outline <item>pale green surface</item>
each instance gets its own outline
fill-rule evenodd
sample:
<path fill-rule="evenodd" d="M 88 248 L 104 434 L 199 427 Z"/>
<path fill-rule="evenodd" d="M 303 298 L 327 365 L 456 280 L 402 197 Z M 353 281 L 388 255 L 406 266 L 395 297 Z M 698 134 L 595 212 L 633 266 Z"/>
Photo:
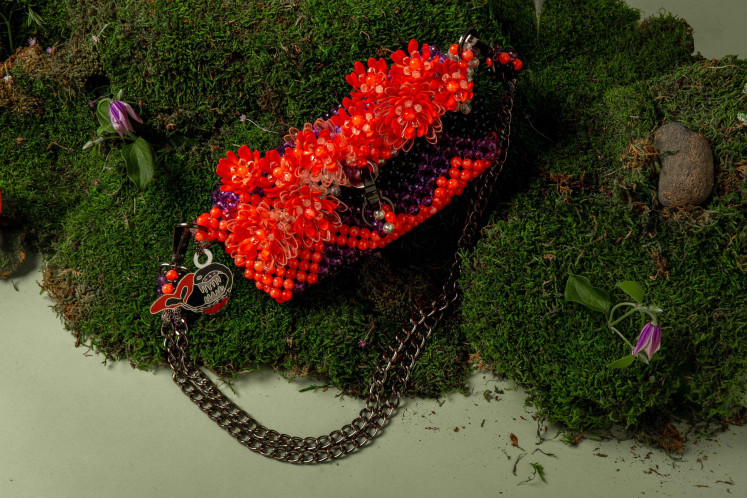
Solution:
<path fill-rule="evenodd" d="M 0 281 L 0 445 L 0 497 L 253 496 L 497 496 L 578 496 L 581 489 L 591 496 L 709 496 L 729 490 L 737 496 L 747 492 L 744 470 L 747 466 L 747 427 L 734 428 L 712 441 L 702 441 L 690 447 L 682 461 L 675 462 L 660 452 L 635 447 L 634 441 L 584 441 L 577 449 L 564 445 L 559 438 L 536 446 L 536 425 L 530 409 L 523 407 L 524 393 L 509 390 L 513 384 L 477 374 L 470 380 L 474 393 L 467 398 L 456 393 L 441 401 L 408 399 L 381 438 L 360 453 L 339 462 L 312 468 L 284 465 L 250 453 L 217 428 L 173 384 L 165 368 L 155 374 L 132 370 L 124 361 L 102 367 L 100 358 L 73 347 L 73 338 L 64 331 L 35 282 L 42 277 L 36 267 L 30 274 L 14 278 L 17 292 L 10 281 Z M 336 397 L 336 391 L 298 393 L 308 382 L 289 383 L 270 371 L 244 377 L 236 383 L 238 402 L 264 423 L 280 431 L 303 435 L 318 435 L 336 429 L 354 417 L 363 406 L 359 400 Z M 519 486 L 531 473 L 531 461 L 544 465 L 548 484 L 535 481 Z M 498 386 L 507 391 L 499 399 L 487 402 L 481 393 Z M 516 434 L 521 449 L 511 446 L 510 433 Z M 544 437 L 555 437 L 558 428 L 550 427 Z M 516 467 L 516 477 L 512 473 L 517 457 L 527 451 Z M 542 455 L 537 448 L 558 457 Z"/>
<path fill-rule="evenodd" d="M 472 378 L 473 396 L 451 395 L 442 407 L 435 400 L 408 400 L 380 439 L 360 453 L 337 463 L 313 468 L 282 465 L 252 454 L 219 430 L 183 396 L 164 369 L 155 374 L 133 371 L 126 362 L 101 366 L 102 358 L 72 347 L 73 338 L 64 331 L 35 282 L 41 277 L 35 269 L 15 279 L 18 292 L 8 280 L 0 283 L 0 497 L 177 496 L 512 496 L 711 496 L 747 494 L 747 428 L 734 428 L 712 441 L 693 444 L 678 463 L 657 451 L 646 460 L 647 449 L 632 449 L 633 441 L 585 442 L 573 449 L 554 439 L 538 447 L 557 458 L 535 452 L 536 426 L 520 392 L 506 391 L 500 401 L 486 402 L 481 391 L 511 385 L 478 375 Z M 348 422 L 363 406 L 359 400 L 337 398 L 335 392 L 297 393 L 307 382 L 288 383 L 269 371 L 241 378 L 236 384 L 239 403 L 263 422 L 281 431 L 304 435 L 326 433 Z M 656 0 L 628 2 L 650 15 L 663 7 L 687 19 L 695 29 L 696 49 L 708 58 L 733 53 L 747 56 L 747 38 L 744 34 L 747 1 Z M 545 468 L 548 484 L 537 481 L 516 486 L 531 474 L 530 462 L 540 462 Z M 529 452 L 518 463 L 514 477 L 512 469 L 522 450 L 511 446 L 510 433 L 517 435 L 521 447 Z M 550 438 L 557 432 L 552 427 L 546 434 Z"/>

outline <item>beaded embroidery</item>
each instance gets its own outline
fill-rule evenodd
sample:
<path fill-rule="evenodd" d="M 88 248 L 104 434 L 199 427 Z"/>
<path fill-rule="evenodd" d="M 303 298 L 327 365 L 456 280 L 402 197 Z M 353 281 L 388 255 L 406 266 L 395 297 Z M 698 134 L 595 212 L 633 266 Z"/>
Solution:
<path fill-rule="evenodd" d="M 263 154 L 244 145 L 218 162 L 217 173 L 222 183 L 213 195 L 213 208 L 197 217 L 196 241 L 220 241 L 237 266 L 244 269 L 244 276 L 281 303 L 345 262 L 356 260 L 365 251 L 382 248 L 435 214 L 464 190 L 470 180 L 482 174 L 500 154 L 493 132 L 479 140 L 443 134 L 442 118 L 448 111 L 470 112 L 474 93 L 472 76 L 479 63 L 476 54 L 468 48 L 459 53 L 459 45 L 453 45 L 443 55 L 437 47 L 411 40 L 406 54 L 402 49 L 391 54 L 391 67 L 383 58 L 354 63 L 354 71 L 345 77 L 353 89 L 329 118 L 306 124 L 301 130 L 291 129 L 282 146 Z M 373 182 L 385 162 L 400 152 L 409 152 L 415 140 L 421 137 L 445 151 L 437 160 L 421 157 L 416 169 L 417 181 L 397 182 L 379 190 Z M 499 50 L 485 63 L 517 71 L 523 66 L 515 53 Z M 366 197 L 362 206 L 343 203 L 341 187 L 365 188 Z"/>

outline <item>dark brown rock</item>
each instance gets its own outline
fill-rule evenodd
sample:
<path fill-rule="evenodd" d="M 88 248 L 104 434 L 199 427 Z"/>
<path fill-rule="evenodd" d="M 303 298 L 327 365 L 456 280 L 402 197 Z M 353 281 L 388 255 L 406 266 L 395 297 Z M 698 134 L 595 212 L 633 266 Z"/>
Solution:
<path fill-rule="evenodd" d="M 709 144 L 703 137 L 689 129 L 681 123 L 673 122 L 661 126 L 654 135 L 654 142 L 661 165 L 658 196 L 662 206 L 673 206 L 698 205 L 707 199 L 712 191 L 714 180 L 714 168 L 713 155 Z"/>

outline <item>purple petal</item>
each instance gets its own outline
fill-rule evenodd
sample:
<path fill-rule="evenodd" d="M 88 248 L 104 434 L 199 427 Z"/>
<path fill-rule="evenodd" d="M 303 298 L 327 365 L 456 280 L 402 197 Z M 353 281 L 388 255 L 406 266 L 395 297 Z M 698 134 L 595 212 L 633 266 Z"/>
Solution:
<path fill-rule="evenodd" d="M 138 122 L 142 124 L 143 122 L 141 118 L 136 114 L 134 110 L 128 103 L 124 102 L 122 102 L 122 103 L 127 111 L 131 118 Z"/>
<path fill-rule="evenodd" d="M 649 359 L 659 350 L 661 341 L 661 328 L 659 325 L 655 325 L 652 327 L 651 338 L 647 345 L 644 349 Z"/>
<path fill-rule="evenodd" d="M 633 355 L 637 355 L 640 351 L 645 349 L 649 344 L 651 339 L 652 333 L 654 326 L 649 322 L 644 325 L 644 326 L 639 336 L 636 346 L 633 351 Z"/>
<path fill-rule="evenodd" d="M 125 103 L 117 100 L 112 102 L 109 107 L 110 117 L 113 127 L 122 139 L 125 134 L 134 131 L 126 113 Z"/>

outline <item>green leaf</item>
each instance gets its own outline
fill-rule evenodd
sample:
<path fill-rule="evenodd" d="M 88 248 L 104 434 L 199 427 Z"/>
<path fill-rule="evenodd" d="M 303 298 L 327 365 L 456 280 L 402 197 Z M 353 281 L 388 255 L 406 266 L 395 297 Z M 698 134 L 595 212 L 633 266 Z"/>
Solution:
<path fill-rule="evenodd" d="M 634 301 L 638 303 L 642 303 L 644 296 L 644 290 L 641 285 L 634 281 L 624 281 L 616 283 L 618 287 L 634 299 Z"/>
<path fill-rule="evenodd" d="M 107 133 L 111 133 L 111 134 L 115 133 L 114 126 L 110 123 L 98 127 L 97 132 L 96 130 L 97 135 L 102 135 Z"/>
<path fill-rule="evenodd" d="M 632 364 L 635 359 L 635 356 L 631 354 L 615 361 L 607 365 L 612 368 L 626 368 Z"/>
<path fill-rule="evenodd" d="M 609 296 L 604 290 L 592 286 L 587 278 L 578 275 L 570 274 L 565 289 L 565 300 L 579 303 L 595 311 L 607 314 L 611 304 Z"/>
<path fill-rule="evenodd" d="M 109 107 L 110 103 L 109 99 L 102 99 L 98 104 L 96 110 L 96 116 L 102 128 L 103 126 L 110 125 L 111 127 L 111 119 L 109 111 Z"/>
<path fill-rule="evenodd" d="M 140 190 L 144 190 L 151 182 L 154 174 L 154 156 L 150 144 L 142 138 L 138 138 L 133 142 L 122 147 L 122 154 L 127 166 L 127 174 L 130 179 Z"/>

